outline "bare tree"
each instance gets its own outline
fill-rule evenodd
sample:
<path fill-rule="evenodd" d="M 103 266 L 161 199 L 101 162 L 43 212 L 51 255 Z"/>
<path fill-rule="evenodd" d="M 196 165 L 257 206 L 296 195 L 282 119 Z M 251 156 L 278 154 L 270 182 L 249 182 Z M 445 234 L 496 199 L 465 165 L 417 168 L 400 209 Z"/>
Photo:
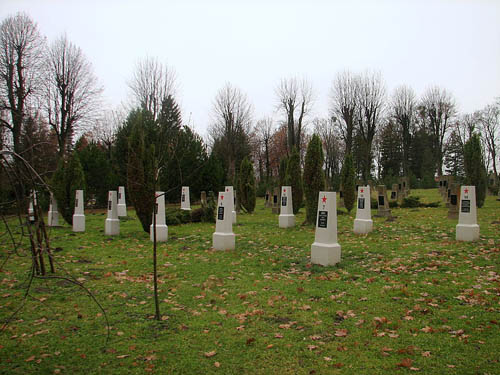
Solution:
<path fill-rule="evenodd" d="M 489 153 L 492 164 L 493 170 L 498 179 L 497 160 L 497 155 L 500 139 L 500 100 L 495 104 L 486 106 L 481 112 L 480 121 L 481 135 L 485 142 Z"/>
<path fill-rule="evenodd" d="M 117 131 L 121 124 L 123 124 L 126 119 L 126 114 L 123 110 L 119 109 L 115 109 L 111 110 L 107 110 L 95 121 L 91 130 L 91 138 L 105 147 L 109 159 L 111 159 L 111 152 L 112 146 L 115 140 Z"/>
<path fill-rule="evenodd" d="M 135 68 L 134 74 L 131 80 L 128 84 L 137 102 L 142 108 L 146 109 L 152 113 L 155 120 L 156 120 L 161 110 L 162 104 L 168 96 L 176 97 L 177 87 L 177 76 L 175 70 L 167 65 L 159 62 L 157 58 L 152 58 L 148 57 L 138 62 Z"/>
<path fill-rule="evenodd" d="M 238 168 L 237 161 L 241 161 L 250 152 L 248 140 L 253 119 L 253 107 L 248 100 L 247 95 L 238 88 L 227 82 L 217 93 L 213 105 L 213 123 L 209 130 L 212 146 L 216 146 L 220 147 L 228 169 L 227 177 L 228 181 L 232 181 Z"/>
<path fill-rule="evenodd" d="M 359 98 L 360 78 L 348 71 L 343 72 L 338 74 L 333 82 L 330 93 L 330 117 L 341 120 L 333 122 L 338 125 L 338 127 L 345 143 L 345 150 L 347 154 L 352 152 L 354 130 L 356 125 L 356 121 L 357 109 L 359 105 Z"/>
<path fill-rule="evenodd" d="M 358 133 L 362 142 L 360 153 L 361 155 L 361 172 L 364 183 L 367 183 L 370 177 L 373 157 L 372 152 L 372 147 L 373 141 L 384 114 L 386 95 L 386 88 L 381 73 L 372 73 L 366 72 L 360 79 L 358 96 L 359 100 L 357 111 Z"/>
<path fill-rule="evenodd" d="M 442 176 L 443 172 L 444 147 L 445 139 L 453 123 L 456 113 L 456 106 L 455 101 L 451 93 L 445 89 L 435 86 L 428 89 L 423 96 L 418 110 L 424 125 L 432 135 L 434 156 L 435 164 L 438 176 Z"/>
<path fill-rule="evenodd" d="M 336 129 L 337 127 L 335 123 L 337 121 L 335 117 L 331 117 L 328 119 L 317 118 L 313 121 L 314 127 L 314 132 L 320 136 L 322 143 L 325 156 L 325 175 L 327 178 L 327 182 L 330 188 L 337 189 L 339 188 L 340 174 L 341 166 L 344 155 L 344 147 L 342 144 L 341 139 L 337 136 Z"/>
<path fill-rule="evenodd" d="M 11 116 L 0 116 L 0 126 L 7 128 L 11 132 L 14 151 L 18 153 L 22 152 L 20 139 L 25 118 L 29 110 L 29 106 L 39 87 L 39 79 L 43 62 L 43 49 L 46 41 L 40 34 L 36 23 L 27 15 L 22 12 L 5 19 L 0 25 L 0 111 L 7 111 Z"/>
<path fill-rule="evenodd" d="M 271 138 L 273 134 L 274 129 L 273 119 L 269 117 L 258 120 L 255 127 L 255 131 L 260 144 L 260 148 L 262 151 L 264 159 L 266 175 L 266 182 L 269 182 L 270 177 L 272 177 L 272 172 L 270 160 L 270 156 Z"/>
<path fill-rule="evenodd" d="M 409 174 L 410 155 L 411 140 L 413 132 L 414 132 L 417 102 L 415 94 L 412 88 L 404 85 L 395 88 L 394 93 L 393 92 L 391 114 L 399 128 L 401 133 L 402 149 L 402 164 L 403 174 L 408 177 Z"/>
<path fill-rule="evenodd" d="M 311 83 L 305 79 L 290 78 L 281 80 L 275 91 L 278 98 L 278 103 L 277 108 L 287 116 L 287 145 L 288 153 L 291 153 L 292 149 L 296 146 L 300 154 L 301 149 L 304 124 L 304 118 L 311 112 L 314 101 L 314 95 Z"/>
<path fill-rule="evenodd" d="M 46 92 L 45 99 L 45 110 L 48 121 L 57 136 L 59 150 L 59 156 L 63 156 L 72 144 L 72 138 L 76 130 L 83 128 L 91 124 L 98 114 L 100 99 L 102 89 L 98 84 L 97 79 L 93 72 L 91 63 L 86 58 L 81 49 L 69 41 L 65 35 L 53 42 L 48 52 L 45 85 Z"/>

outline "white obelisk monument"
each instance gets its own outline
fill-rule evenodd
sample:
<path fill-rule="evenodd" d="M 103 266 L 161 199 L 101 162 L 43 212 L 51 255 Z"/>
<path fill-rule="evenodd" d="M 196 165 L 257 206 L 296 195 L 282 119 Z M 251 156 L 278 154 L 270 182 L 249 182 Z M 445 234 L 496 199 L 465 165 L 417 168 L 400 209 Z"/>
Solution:
<path fill-rule="evenodd" d="M 217 210 L 216 229 L 213 235 L 213 248 L 217 250 L 231 250 L 235 249 L 235 236 L 232 230 L 232 214 L 230 209 L 233 199 L 232 193 L 223 192 L 219 192 Z"/>
<path fill-rule="evenodd" d="M 165 210 L 165 197 L 163 191 L 156 191 L 156 203 L 154 207 L 154 211 L 153 215 L 156 215 L 156 242 L 163 242 L 167 241 L 168 237 L 168 226 L 166 225 Z M 150 226 L 150 239 L 153 243 L 154 239 L 153 222 Z"/>
<path fill-rule="evenodd" d="M 480 229 L 477 223 L 477 214 L 476 201 L 475 186 L 461 186 L 460 199 L 459 222 L 456 226 L 456 241 L 474 241 L 479 239 L 479 235 Z"/>
<path fill-rule="evenodd" d="M 373 227 L 373 222 L 371 218 L 371 206 L 370 185 L 366 186 L 358 186 L 358 192 L 357 209 L 356 218 L 354 221 L 354 233 L 359 234 L 366 234 L 372 231 Z"/>
<path fill-rule="evenodd" d="M 237 223 L 237 214 L 235 210 L 235 198 L 233 186 L 225 186 L 225 190 L 226 194 L 231 194 L 231 198 L 230 206 L 228 209 L 230 209 L 232 216 L 232 223 L 235 224 Z"/>
<path fill-rule="evenodd" d="M 283 186 L 281 193 L 281 208 L 279 218 L 279 227 L 286 228 L 295 226 L 295 217 L 293 213 L 292 194 L 292 190 L 291 186 Z"/>
<path fill-rule="evenodd" d="M 127 211 L 125 195 L 125 190 L 124 186 L 119 186 L 118 191 L 118 203 L 117 207 L 118 217 L 126 217 L 127 215 Z"/>
<path fill-rule="evenodd" d="M 183 186 L 181 192 L 181 209 L 184 210 L 191 210 L 190 203 L 190 198 L 189 187 L 187 186 Z"/>
<path fill-rule="evenodd" d="M 48 214 L 48 218 L 47 222 L 49 227 L 55 227 L 59 226 L 59 222 L 58 217 L 59 219 L 58 211 L 57 202 L 55 198 L 54 197 L 53 193 L 50 193 L 50 202 Z"/>
<path fill-rule="evenodd" d="M 120 223 L 118 218 L 117 201 L 117 191 L 109 191 L 108 196 L 108 203 L 107 218 L 105 221 L 105 234 L 111 236 L 115 235 L 119 235 L 120 231 Z"/>
<path fill-rule="evenodd" d="M 73 232 L 85 232 L 85 222 L 84 207 L 83 190 L 75 190 L 75 206 L 73 218 Z"/>
<path fill-rule="evenodd" d="M 320 192 L 319 194 L 317 218 L 315 237 L 315 241 L 311 247 L 311 263 L 326 266 L 334 265 L 340 261 L 341 255 L 341 247 L 337 241 L 337 227 L 336 192 Z"/>

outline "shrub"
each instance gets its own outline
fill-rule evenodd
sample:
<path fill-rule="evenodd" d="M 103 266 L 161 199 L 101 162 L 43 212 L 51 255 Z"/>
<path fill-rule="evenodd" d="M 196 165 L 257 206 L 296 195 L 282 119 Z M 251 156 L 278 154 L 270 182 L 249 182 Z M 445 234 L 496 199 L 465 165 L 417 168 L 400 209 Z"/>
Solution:
<path fill-rule="evenodd" d="M 306 203 L 306 222 L 313 224 L 316 220 L 318 201 L 318 196 L 319 192 L 325 189 L 325 179 L 322 167 L 324 162 L 324 158 L 321 140 L 318 135 L 314 134 L 308 145 L 305 158 L 304 173 L 303 180 L 304 178 L 304 187 Z"/>
<path fill-rule="evenodd" d="M 353 158 L 352 154 L 348 153 L 345 157 L 344 162 L 342 168 L 341 175 L 343 190 L 343 195 L 345 208 L 350 212 L 353 209 L 356 197 L 355 198 L 356 180 Z"/>

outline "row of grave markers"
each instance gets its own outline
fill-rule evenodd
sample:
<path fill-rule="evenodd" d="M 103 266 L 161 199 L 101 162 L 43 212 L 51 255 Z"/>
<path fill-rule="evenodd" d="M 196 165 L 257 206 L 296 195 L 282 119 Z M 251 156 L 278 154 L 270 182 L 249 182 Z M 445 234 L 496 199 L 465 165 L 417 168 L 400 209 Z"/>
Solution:
<path fill-rule="evenodd" d="M 340 262 L 341 250 L 337 237 L 337 215 L 336 192 L 319 192 L 315 237 L 314 242 L 311 246 L 311 263 L 327 266 Z M 224 192 L 219 192 L 217 207 L 216 227 L 213 236 L 213 248 L 217 250 L 230 250 L 235 249 L 235 235 L 231 226 L 236 223 L 236 213 L 234 209 L 234 192 L 232 186 L 226 186 Z M 479 237 L 479 226 L 477 222 L 477 214 L 475 190 L 475 186 L 462 186 L 460 190 L 460 199 L 459 222 L 456 227 L 456 241 L 476 241 Z M 357 209 L 353 231 L 357 234 L 369 234 L 373 229 L 373 222 L 371 218 L 371 204 L 370 186 L 358 186 Z M 109 191 L 107 215 L 105 222 L 105 234 L 113 236 L 120 233 L 119 210 L 120 198 L 125 200 L 124 189 L 118 191 Z M 157 242 L 168 241 L 168 227 L 165 220 L 165 201 L 164 192 L 158 191 L 156 195 L 156 202 L 154 210 L 156 228 L 150 227 L 150 238 L 153 242 L 155 234 Z M 291 186 L 283 186 L 281 190 L 280 212 L 278 223 L 280 228 L 289 228 L 295 226 L 295 217 L 293 213 L 292 190 Z M 83 190 L 77 190 L 75 198 L 75 209 L 73 217 L 73 232 L 85 232 L 85 220 L 83 198 Z M 52 195 L 49 213 L 49 225 L 58 224 L 57 205 Z M 377 188 L 379 208 L 388 209 L 385 186 L 381 185 Z M 36 193 L 32 193 L 29 209 L 29 215 L 30 221 L 34 214 L 33 203 L 36 203 Z M 189 195 L 189 187 L 183 187 L 183 194 Z"/>

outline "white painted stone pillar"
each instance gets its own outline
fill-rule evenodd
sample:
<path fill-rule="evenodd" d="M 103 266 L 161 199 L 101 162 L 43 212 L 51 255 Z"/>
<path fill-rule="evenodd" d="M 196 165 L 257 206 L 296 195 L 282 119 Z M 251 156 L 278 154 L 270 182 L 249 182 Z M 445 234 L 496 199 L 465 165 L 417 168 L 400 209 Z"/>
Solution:
<path fill-rule="evenodd" d="M 474 241 L 479 239 L 479 226 L 477 223 L 477 214 L 476 201 L 475 186 L 461 186 L 460 199 L 459 222 L 456 227 L 456 241 Z"/>
<path fill-rule="evenodd" d="M 157 191 L 155 195 L 156 197 L 156 203 L 155 203 L 153 215 L 156 215 L 156 242 L 166 242 L 168 238 L 168 226 L 166 225 L 165 208 L 165 197 L 163 191 Z M 150 227 L 150 240 L 154 243 L 154 238 L 153 225 L 154 219 Z"/>
<path fill-rule="evenodd" d="M 31 192 L 29 198 L 28 217 L 30 222 L 33 223 L 35 222 L 36 215 L 35 214 L 35 207 L 33 206 L 37 205 L 37 193 L 35 190 L 31 190 Z"/>
<path fill-rule="evenodd" d="M 311 263 L 326 266 L 334 265 L 340 261 L 341 255 L 341 247 L 338 243 L 337 236 L 337 219 L 336 192 L 319 192 L 317 218 L 315 236 L 315 241 L 311 247 Z"/>
<path fill-rule="evenodd" d="M 105 221 L 105 234 L 111 236 L 115 235 L 119 235 L 120 231 L 120 223 L 118 218 L 117 201 L 117 191 L 109 191 L 108 196 L 108 203 L 107 218 Z"/>
<path fill-rule="evenodd" d="M 281 205 L 279 219 L 279 227 L 286 228 L 295 226 L 295 217 L 293 213 L 292 194 L 292 190 L 291 186 L 283 186 L 281 192 Z"/>
<path fill-rule="evenodd" d="M 85 222 L 84 207 L 83 190 L 75 190 L 75 206 L 73 218 L 73 232 L 85 232 Z"/>
<path fill-rule="evenodd" d="M 183 186 L 181 190 L 181 209 L 184 210 L 191 210 L 190 203 L 190 196 L 189 187 L 187 186 Z"/>
<path fill-rule="evenodd" d="M 235 236 L 232 230 L 232 215 L 231 208 L 234 203 L 232 199 L 232 192 L 219 192 L 217 208 L 216 229 L 213 235 L 213 248 L 217 250 L 231 250 L 235 249 Z"/>
<path fill-rule="evenodd" d="M 358 186 L 358 190 L 357 209 L 356 218 L 354 221 L 354 233 L 359 234 L 366 234 L 372 231 L 373 227 L 373 222 L 371 218 L 371 204 L 370 185 L 366 186 Z"/>
<path fill-rule="evenodd" d="M 55 227 L 59 226 L 59 222 L 58 217 L 59 219 L 58 213 L 58 209 L 57 202 L 53 195 L 53 193 L 50 193 L 50 202 L 48 214 L 48 218 L 47 222 L 49 227 Z"/>
<path fill-rule="evenodd" d="M 127 215 L 127 211 L 125 194 L 125 190 L 124 186 L 119 186 L 118 191 L 118 203 L 117 207 L 118 217 L 126 217 Z"/>
<path fill-rule="evenodd" d="M 229 208 L 232 214 L 232 223 L 235 224 L 237 223 L 237 214 L 235 210 L 235 196 L 233 186 L 225 186 L 225 190 L 226 194 L 231 194 L 230 205 L 230 207 Z"/>

